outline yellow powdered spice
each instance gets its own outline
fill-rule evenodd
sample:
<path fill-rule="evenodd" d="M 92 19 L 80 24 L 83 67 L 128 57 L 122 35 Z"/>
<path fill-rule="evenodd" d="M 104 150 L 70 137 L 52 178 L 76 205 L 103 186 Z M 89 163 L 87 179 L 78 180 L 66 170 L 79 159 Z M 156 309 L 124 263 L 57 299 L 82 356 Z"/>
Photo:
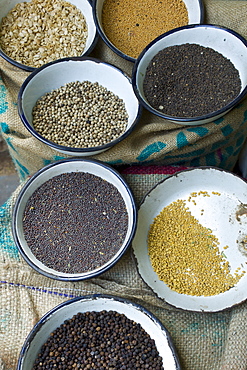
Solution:
<path fill-rule="evenodd" d="M 102 24 L 105 34 L 115 47 L 130 57 L 137 58 L 141 51 L 156 37 L 168 31 L 177 27 L 183 26 L 188 24 L 188 14 L 186 6 L 182 0 L 143 0 L 139 1 L 127 0 L 105 0 L 102 11 Z"/>
<path fill-rule="evenodd" d="M 212 296 L 227 291 L 237 283 L 244 274 L 244 271 L 240 272 L 240 268 L 235 271 L 234 276 L 230 274 L 229 263 L 220 252 L 218 247 L 219 243 L 217 237 L 213 235 L 212 230 L 202 226 L 196 218 L 189 211 L 184 200 L 179 200 L 173 202 L 162 210 L 160 214 L 155 218 L 153 223 L 150 228 L 148 238 L 148 249 L 151 263 L 160 280 L 164 281 L 171 289 L 179 293 L 196 296 Z"/>

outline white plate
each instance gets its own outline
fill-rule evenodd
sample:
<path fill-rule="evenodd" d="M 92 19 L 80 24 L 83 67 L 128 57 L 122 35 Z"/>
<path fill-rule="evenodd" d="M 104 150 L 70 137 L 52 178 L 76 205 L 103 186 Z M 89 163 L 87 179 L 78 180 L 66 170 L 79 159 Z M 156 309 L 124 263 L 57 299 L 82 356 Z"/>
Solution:
<path fill-rule="evenodd" d="M 178 199 L 184 199 L 191 212 L 203 226 L 210 228 L 220 242 L 219 250 L 223 252 L 230 264 L 232 275 L 238 267 L 247 272 L 247 245 L 243 246 L 241 242 L 247 235 L 247 183 L 236 175 L 220 169 L 209 167 L 200 167 L 195 169 L 186 170 L 170 176 L 158 184 L 145 196 L 139 209 L 137 229 L 132 245 L 134 256 L 137 262 L 138 270 L 143 279 L 159 297 L 175 307 L 193 311 L 206 311 L 210 312 L 223 310 L 246 300 L 247 296 L 247 273 L 242 277 L 236 285 L 227 291 L 214 296 L 192 296 L 178 293 L 170 289 L 164 282 L 160 280 L 152 268 L 148 254 L 147 239 L 149 228 L 155 218 L 165 206 Z M 212 195 L 210 197 L 196 196 L 196 205 L 188 199 L 191 192 L 206 191 Z M 218 192 L 220 196 L 211 193 Z M 224 249 L 227 244 L 230 248 Z"/>
<path fill-rule="evenodd" d="M 104 295 L 95 295 L 75 298 L 59 305 L 46 314 L 34 327 L 27 338 L 22 348 L 18 363 L 17 370 L 31 370 L 34 362 L 41 347 L 46 341 L 50 333 L 60 326 L 63 322 L 79 312 L 95 311 L 98 312 L 103 310 L 110 311 L 112 310 L 123 314 L 128 318 L 140 324 L 142 327 L 150 336 L 155 341 L 156 347 L 163 360 L 165 370 L 179 370 L 181 369 L 177 355 L 170 336 L 166 329 L 155 316 L 143 307 L 123 298 Z"/>

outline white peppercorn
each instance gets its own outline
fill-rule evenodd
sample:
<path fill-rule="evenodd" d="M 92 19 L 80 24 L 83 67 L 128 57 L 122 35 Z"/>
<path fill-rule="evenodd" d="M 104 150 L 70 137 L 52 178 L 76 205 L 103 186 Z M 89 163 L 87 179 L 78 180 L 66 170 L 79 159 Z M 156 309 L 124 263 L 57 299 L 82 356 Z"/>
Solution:
<path fill-rule="evenodd" d="M 59 145 L 80 148 L 85 148 L 101 146 L 116 139 L 125 132 L 128 121 L 128 114 L 123 100 L 97 82 L 93 83 L 89 81 L 74 81 L 66 84 L 42 96 L 36 103 L 33 109 L 33 126 L 36 131 L 46 139 Z"/>

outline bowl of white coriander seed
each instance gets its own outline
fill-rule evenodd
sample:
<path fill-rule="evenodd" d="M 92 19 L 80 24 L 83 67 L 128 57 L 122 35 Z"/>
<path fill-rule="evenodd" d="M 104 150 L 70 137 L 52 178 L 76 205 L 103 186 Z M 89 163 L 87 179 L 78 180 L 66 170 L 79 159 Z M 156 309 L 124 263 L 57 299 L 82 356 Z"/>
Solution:
<path fill-rule="evenodd" d="M 247 40 L 233 30 L 221 26 L 205 24 L 197 24 L 180 27 L 165 33 L 153 40 L 142 52 L 137 59 L 133 68 L 132 81 L 134 91 L 142 105 L 152 113 L 168 121 L 183 125 L 200 125 L 214 121 L 222 117 L 239 104 L 245 97 L 247 93 Z"/>
<path fill-rule="evenodd" d="M 130 245 L 136 230 L 137 214 L 135 201 L 131 189 L 121 175 L 112 167 L 102 162 L 86 158 L 73 158 L 57 161 L 39 170 L 25 183 L 16 201 L 13 212 L 12 233 L 20 253 L 29 266 L 39 273 L 49 278 L 64 281 L 79 281 L 93 278 L 107 271 L 115 265 L 125 253 Z"/>
<path fill-rule="evenodd" d="M 84 56 L 89 54 L 96 44 L 98 37 L 95 23 L 93 18 L 91 2 L 88 0 L 29 0 L 25 1 L 11 0 L 1 0 L 0 5 L 0 56 L 16 67 L 27 71 L 31 71 L 49 62 L 66 57 Z"/>
<path fill-rule="evenodd" d="M 20 88 L 18 100 L 18 109 L 21 120 L 29 132 L 36 138 L 51 148 L 61 153 L 76 156 L 91 156 L 109 149 L 124 139 L 133 131 L 141 115 L 141 106 L 133 91 L 131 80 L 124 72 L 112 65 L 94 58 L 84 57 L 66 58 L 46 64 L 31 73 Z"/>
<path fill-rule="evenodd" d="M 170 333 L 155 315 L 142 306 L 127 299 L 105 294 L 94 294 L 71 299 L 53 308 L 42 317 L 29 333 L 21 350 L 16 370 L 44 370 L 48 368 L 61 369 L 128 369 L 177 370 L 181 369 L 180 361 Z"/>

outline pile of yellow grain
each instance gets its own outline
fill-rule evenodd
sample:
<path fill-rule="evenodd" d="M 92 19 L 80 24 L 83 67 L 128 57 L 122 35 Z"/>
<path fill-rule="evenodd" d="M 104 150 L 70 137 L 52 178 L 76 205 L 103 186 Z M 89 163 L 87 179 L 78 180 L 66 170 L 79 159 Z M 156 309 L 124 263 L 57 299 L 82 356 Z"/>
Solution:
<path fill-rule="evenodd" d="M 234 276 L 230 273 L 229 263 L 226 259 L 220 252 L 218 247 L 219 243 L 217 237 L 213 235 L 212 230 L 202 226 L 196 218 L 189 211 L 185 201 L 179 199 L 165 207 L 155 219 L 149 230 L 148 241 L 148 249 L 151 263 L 160 280 L 164 281 L 171 289 L 179 293 L 196 296 L 212 296 L 226 291 L 232 287 L 238 282 L 245 272 L 238 269 L 235 271 Z"/>

